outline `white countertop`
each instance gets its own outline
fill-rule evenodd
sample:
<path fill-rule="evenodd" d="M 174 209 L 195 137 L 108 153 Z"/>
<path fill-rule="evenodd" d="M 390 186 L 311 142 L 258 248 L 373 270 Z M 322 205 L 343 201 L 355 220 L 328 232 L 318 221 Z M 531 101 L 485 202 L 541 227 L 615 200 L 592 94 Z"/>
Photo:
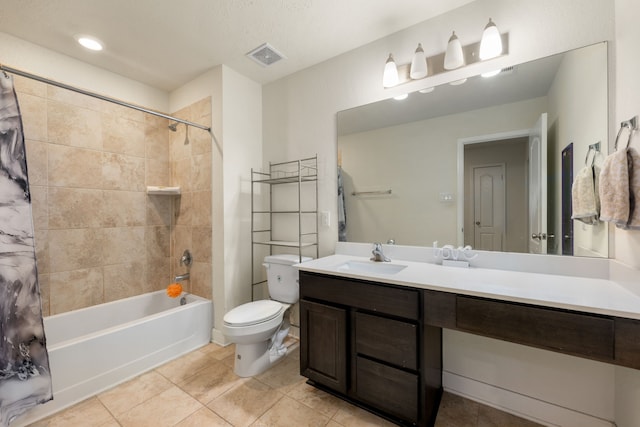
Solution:
<path fill-rule="evenodd" d="M 404 269 L 394 274 L 347 272 L 338 269 L 349 261 L 373 262 L 367 257 L 337 254 L 295 265 L 299 270 L 338 276 L 361 279 L 416 288 L 433 290 L 558 308 L 636 319 L 640 319 L 640 296 L 614 281 L 603 279 L 481 268 L 446 267 L 431 263 L 396 260 L 392 260 L 391 264 L 406 265 Z"/>

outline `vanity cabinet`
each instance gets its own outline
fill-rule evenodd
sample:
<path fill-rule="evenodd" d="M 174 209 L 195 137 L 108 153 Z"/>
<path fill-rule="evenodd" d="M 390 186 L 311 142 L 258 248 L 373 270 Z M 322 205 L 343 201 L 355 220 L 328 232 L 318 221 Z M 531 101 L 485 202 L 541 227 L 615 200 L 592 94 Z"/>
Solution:
<path fill-rule="evenodd" d="M 433 425 L 441 393 L 441 328 L 423 325 L 422 290 L 300 271 L 301 374 L 309 379 L 311 383 L 402 425 Z"/>

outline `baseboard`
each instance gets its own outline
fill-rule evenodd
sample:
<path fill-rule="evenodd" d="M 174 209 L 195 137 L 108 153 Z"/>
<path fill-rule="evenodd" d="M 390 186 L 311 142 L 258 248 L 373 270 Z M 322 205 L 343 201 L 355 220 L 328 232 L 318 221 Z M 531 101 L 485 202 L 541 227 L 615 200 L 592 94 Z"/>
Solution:
<path fill-rule="evenodd" d="M 615 427 L 615 423 L 567 408 L 563 407 L 528 396 L 448 372 L 443 371 L 443 386 L 445 391 L 467 398 L 543 425 L 554 427 Z"/>
<path fill-rule="evenodd" d="M 226 345 L 232 344 L 231 343 L 223 333 L 215 328 L 212 328 L 211 337 L 211 341 L 216 344 L 223 346 L 228 346 Z"/>

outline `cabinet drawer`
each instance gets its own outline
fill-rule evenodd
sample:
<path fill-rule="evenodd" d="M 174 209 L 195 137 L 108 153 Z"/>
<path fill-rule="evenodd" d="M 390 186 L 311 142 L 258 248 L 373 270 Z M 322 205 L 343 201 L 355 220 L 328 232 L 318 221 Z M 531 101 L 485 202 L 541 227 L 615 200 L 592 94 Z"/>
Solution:
<path fill-rule="evenodd" d="M 360 400 L 399 418 L 413 423 L 417 422 L 419 415 L 419 383 L 418 376 L 357 356 L 356 365 L 356 376 L 357 380 L 356 391 L 357 396 Z"/>
<path fill-rule="evenodd" d="M 356 352 L 377 359 L 408 369 L 417 370 L 417 326 L 414 324 L 358 312 L 355 316 L 355 338 Z"/>
<path fill-rule="evenodd" d="M 415 320 L 419 319 L 420 312 L 419 291 L 414 289 L 405 289 L 368 282 L 350 279 L 344 279 L 333 276 L 318 275 L 302 271 L 299 276 L 301 297 L 318 299 L 343 305 Z"/>
<path fill-rule="evenodd" d="M 613 319 L 589 315 L 503 302 L 457 296 L 456 322 L 459 329 L 495 338 L 601 360 L 613 360 L 614 350 L 614 324 Z"/>

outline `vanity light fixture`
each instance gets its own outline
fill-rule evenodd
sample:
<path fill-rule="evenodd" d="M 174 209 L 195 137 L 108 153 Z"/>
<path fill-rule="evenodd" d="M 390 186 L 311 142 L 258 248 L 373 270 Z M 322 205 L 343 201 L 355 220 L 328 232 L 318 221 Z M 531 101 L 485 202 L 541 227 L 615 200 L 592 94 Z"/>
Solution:
<path fill-rule="evenodd" d="M 411 63 L 410 72 L 410 78 L 416 80 L 421 79 L 427 76 L 428 72 L 427 64 L 425 54 L 420 42 L 416 49 Z"/>
<path fill-rule="evenodd" d="M 479 62 L 492 59 L 507 54 L 509 49 L 509 40 L 508 33 L 500 34 L 495 23 L 489 17 L 489 21 L 485 27 L 481 40 L 463 46 L 454 30 L 450 37 L 445 52 L 438 53 L 427 57 L 421 43 L 418 44 L 410 63 L 396 64 L 393 55 L 389 54 L 385 66 L 383 76 L 383 88 L 389 88 L 433 76 Z M 484 78 L 499 74 L 505 70 L 491 70 L 482 74 Z M 449 83 L 453 85 L 462 84 L 466 80 L 462 79 Z M 428 87 L 423 89 L 428 91 Z"/>
<path fill-rule="evenodd" d="M 394 100 L 398 100 L 399 101 L 404 100 L 408 98 L 408 93 L 403 93 L 405 94 L 398 95 L 393 98 Z"/>
<path fill-rule="evenodd" d="M 390 53 L 385 65 L 383 76 L 383 86 L 386 88 L 392 87 L 398 84 L 399 80 L 397 67 L 392 54 Z"/>
<path fill-rule="evenodd" d="M 424 88 L 419 90 L 418 92 L 422 94 L 427 94 L 432 92 L 436 89 L 435 88 L 433 85 L 432 87 Z"/>
<path fill-rule="evenodd" d="M 84 35 L 76 35 L 75 38 L 79 44 L 87 49 L 94 51 L 99 51 L 103 50 L 103 44 L 97 39 L 93 37 Z"/>
<path fill-rule="evenodd" d="M 461 43 L 458 38 L 454 30 L 448 42 L 444 60 L 444 68 L 447 70 L 452 70 L 460 67 L 465 65 L 464 55 Z"/>
<path fill-rule="evenodd" d="M 480 44 L 479 55 L 480 60 L 486 60 L 502 55 L 502 39 L 495 23 L 490 19 L 483 32 Z"/>

